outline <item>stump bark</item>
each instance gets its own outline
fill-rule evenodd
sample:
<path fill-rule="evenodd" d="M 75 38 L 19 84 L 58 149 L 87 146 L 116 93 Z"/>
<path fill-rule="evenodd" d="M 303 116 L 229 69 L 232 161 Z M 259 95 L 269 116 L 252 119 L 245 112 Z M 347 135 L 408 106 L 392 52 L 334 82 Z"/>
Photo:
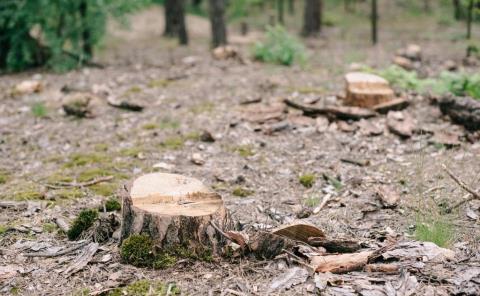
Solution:
<path fill-rule="evenodd" d="M 389 85 L 388 81 L 379 76 L 367 73 L 355 72 L 346 74 L 345 78 L 346 84 L 346 92 L 345 105 L 367 108 L 372 108 L 378 105 L 386 103 L 394 99 L 394 92 Z"/>
<path fill-rule="evenodd" d="M 213 254 L 220 254 L 227 241 L 219 230 L 224 231 L 234 230 L 234 225 L 220 195 L 211 190 L 198 180 L 180 175 L 161 173 L 154 173 L 142 176 L 133 181 L 130 185 L 125 187 L 122 193 L 123 203 L 122 213 L 123 217 L 121 235 L 121 241 L 134 234 L 147 234 L 151 237 L 158 248 L 165 248 L 186 247 L 194 249 L 203 248 L 211 249 Z"/>
<path fill-rule="evenodd" d="M 464 126 L 469 130 L 473 131 L 480 130 L 480 100 L 476 100 L 472 98 L 466 97 L 457 97 L 449 95 L 442 98 L 439 102 L 439 106 L 442 113 L 449 116 L 454 123 L 460 124 Z"/>

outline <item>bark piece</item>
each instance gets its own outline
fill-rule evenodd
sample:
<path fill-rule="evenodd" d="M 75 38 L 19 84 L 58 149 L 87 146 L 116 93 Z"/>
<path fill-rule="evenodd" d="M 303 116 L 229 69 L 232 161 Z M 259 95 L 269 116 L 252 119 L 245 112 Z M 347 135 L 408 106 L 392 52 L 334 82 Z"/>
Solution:
<path fill-rule="evenodd" d="M 289 99 L 285 99 L 285 103 L 289 106 L 293 108 L 298 109 L 303 111 L 304 115 L 316 117 L 320 115 L 324 115 L 340 119 L 347 120 L 359 120 L 363 118 L 368 118 L 373 117 L 377 115 L 377 113 L 371 110 L 363 108 L 358 107 L 340 106 L 335 106 L 321 107 L 310 105 L 306 105 L 298 103 Z"/>
<path fill-rule="evenodd" d="M 132 102 L 125 100 L 119 100 L 109 97 L 107 100 L 108 104 L 113 107 L 121 109 L 129 110 L 130 111 L 139 112 L 143 110 L 144 108 L 142 105 Z"/>
<path fill-rule="evenodd" d="M 323 237 L 310 237 L 307 242 L 312 246 L 325 248 L 327 251 L 335 253 L 349 253 L 358 251 L 360 249 L 360 245 L 358 241 L 353 240 L 335 239 L 330 239 Z"/>
<path fill-rule="evenodd" d="M 472 98 L 466 97 L 456 97 L 449 95 L 440 99 L 439 104 L 440 109 L 442 113 L 449 116 L 452 121 L 456 123 L 464 126 L 468 129 L 473 131 L 480 130 L 480 100 L 476 100 Z"/>
<path fill-rule="evenodd" d="M 346 85 L 346 90 L 345 105 L 370 108 L 380 104 L 385 103 L 394 99 L 394 93 L 386 80 L 379 76 L 367 73 L 357 72 L 352 72 L 345 75 Z"/>
<path fill-rule="evenodd" d="M 387 260 L 393 258 L 400 260 L 412 260 L 423 259 L 423 261 L 442 262 L 446 260 L 452 260 L 455 256 L 455 252 L 451 250 L 439 247 L 435 244 L 430 242 L 405 241 L 398 244 L 394 249 L 386 251 L 382 255 L 383 258 Z"/>
<path fill-rule="evenodd" d="M 249 105 L 245 110 L 244 118 L 248 121 L 254 123 L 264 123 L 268 121 L 277 121 L 283 119 L 285 116 L 286 106 L 282 103 L 275 103 L 270 105 L 256 104 Z"/>
<path fill-rule="evenodd" d="M 387 116 L 387 125 L 390 131 L 395 134 L 401 137 L 408 138 L 412 136 L 415 125 L 413 118 L 409 115 L 399 111 L 390 111 Z"/>
<path fill-rule="evenodd" d="M 396 190 L 392 187 L 387 185 L 383 185 L 376 188 L 376 196 L 380 201 L 382 204 L 384 208 L 395 208 L 400 200 L 400 196 Z"/>
<path fill-rule="evenodd" d="M 99 243 L 90 243 L 90 244 L 86 246 L 84 250 L 78 255 L 72 263 L 72 264 L 68 266 L 66 270 L 63 272 L 67 277 L 81 270 L 90 262 L 97 251 L 99 247 Z"/>
<path fill-rule="evenodd" d="M 431 143 L 440 144 L 444 145 L 448 147 L 460 146 L 462 144 L 459 140 L 459 135 L 451 132 L 441 130 L 437 130 L 436 132 L 435 130 L 433 137 L 429 139 L 430 144 Z"/>
<path fill-rule="evenodd" d="M 300 241 L 308 243 L 310 237 L 325 237 L 324 232 L 315 226 L 311 224 L 302 221 L 298 221 L 291 224 L 282 226 L 277 228 L 272 231 L 273 234 L 284 236 L 294 240 Z"/>
<path fill-rule="evenodd" d="M 122 241 L 133 234 L 146 233 L 153 239 L 158 248 L 182 246 L 211 248 L 214 254 L 219 254 L 226 242 L 225 237 L 212 224 L 216 225 L 219 230 L 223 231 L 234 230 L 234 225 L 220 195 L 211 190 L 198 180 L 180 175 L 163 173 L 152 173 L 140 177 L 133 181 L 131 188 L 126 188 L 122 191 L 123 201 L 123 220 L 121 234 Z"/>
<path fill-rule="evenodd" d="M 374 253 L 373 251 L 367 251 L 363 252 L 347 254 L 334 255 L 318 256 L 314 256 L 311 261 L 310 264 L 316 267 L 316 272 L 322 272 L 343 273 L 352 271 L 361 270 L 367 264 L 369 259 Z"/>
<path fill-rule="evenodd" d="M 382 272 L 388 274 L 394 274 L 398 273 L 400 269 L 398 265 L 394 264 L 368 264 L 365 266 L 365 270 L 370 273 L 375 272 Z"/>
<path fill-rule="evenodd" d="M 386 114 L 390 111 L 397 111 L 402 110 L 408 107 L 410 103 L 407 99 L 401 98 L 397 98 L 390 101 L 376 105 L 372 108 L 377 112 L 382 114 Z"/>
<path fill-rule="evenodd" d="M 290 289 L 293 286 L 303 283 L 308 279 L 309 273 L 306 269 L 299 267 L 293 267 L 282 273 L 278 276 L 273 279 L 270 285 L 270 291 Z"/>

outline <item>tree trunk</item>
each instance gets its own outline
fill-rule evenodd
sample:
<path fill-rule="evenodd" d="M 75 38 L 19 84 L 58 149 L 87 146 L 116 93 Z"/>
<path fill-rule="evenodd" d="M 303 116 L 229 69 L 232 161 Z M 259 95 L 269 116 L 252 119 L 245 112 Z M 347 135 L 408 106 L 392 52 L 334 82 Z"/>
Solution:
<path fill-rule="evenodd" d="M 277 0 L 277 11 L 278 21 L 282 26 L 284 23 L 284 0 Z"/>
<path fill-rule="evenodd" d="M 378 38 L 378 11 L 377 0 L 371 0 L 371 32 L 372 42 L 374 45 L 377 44 Z"/>
<path fill-rule="evenodd" d="M 91 34 L 87 17 L 88 11 L 88 5 L 87 0 L 83 0 L 80 4 L 79 9 L 80 16 L 82 20 L 82 33 L 83 51 L 83 55 L 85 55 L 86 59 L 89 60 L 93 55 L 93 47 L 91 38 Z"/>
<path fill-rule="evenodd" d="M 468 8 L 467 21 L 467 35 L 466 37 L 468 40 L 471 39 L 472 31 L 473 12 L 474 4 L 474 0 L 469 0 Z"/>
<path fill-rule="evenodd" d="M 290 15 L 294 15 L 295 13 L 295 4 L 294 0 L 289 0 L 288 3 L 288 10 Z"/>
<path fill-rule="evenodd" d="M 454 12 L 455 21 L 456 20 L 460 20 L 461 18 L 461 5 L 460 0 L 453 0 Z"/>
<path fill-rule="evenodd" d="M 218 46 L 227 44 L 227 33 L 225 21 L 225 0 L 209 0 L 209 11 L 211 24 L 212 38 L 212 43 L 213 47 L 218 47 Z"/>
<path fill-rule="evenodd" d="M 226 243 L 224 232 L 234 230 L 234 224 L 220 196 L 195 179 L 173 174 L 154 173 L 138 177 L 129 188 L 125 188 L 121 194 L 123 198 L 121 240 L 124 240 L 133 234 L 148 234 L 159 248 L 188 247 L 194 249 L 199 247 L 210 249 L 213 254 L 220 255 Z"/>
<path fill-rule="evenodd" d="M 185 0 L 166 0 L 164 5 L 165 17 L 165 27 L 164 36 L 171 37 L 178 37 L 180 44 L 184 45 L 188 44 L 188 36 L 186 28 L 185 17 L 185 10 L 184 6 Z"/>
<path fill-rule="evenodd" d="M 304 22 L 303 26 L 302 35 L 306 37 L 316 35 L 321 32 L 322 11 L 322 7 L 323 1 L 321 0 L 305 0 L 304 15 Z"/>

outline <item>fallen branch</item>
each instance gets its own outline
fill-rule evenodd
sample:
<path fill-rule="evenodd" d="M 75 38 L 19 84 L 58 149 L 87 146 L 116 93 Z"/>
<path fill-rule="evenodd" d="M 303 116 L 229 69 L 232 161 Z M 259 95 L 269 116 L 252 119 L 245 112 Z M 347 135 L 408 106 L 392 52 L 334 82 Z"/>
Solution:
<path fill-rule="evenodd" d="M 48 184 L 44 185 L 48 188 L 53 189 L 59 189 L 75 187 L 86 187 L 98 184 L 98 183 L 105 182 L 112 180 L 115 176 L 105 176 L 103 177 L 99 177 L 89 181 L 85 182 L 79 182 L 81 183 L 75 182 L 59 182 L 55 184 Z"/>
<path fill-rule="evenodd" d="M 330 200 L 332 195 L 330 194 L 326 194 L 323 198 L 323 199 L 320 205 L 313 210 L 313 214 L 318 214 L 323 208 Z"/>
<path fill-rule="evenodd" d="M 349 253 L 358 251 L 361 247 L 358 241 L 352 240 L 333 239 L 329 239 L 324 237 L 309 237 L 308 242 L 311 246 L 318 247 L 324 247 L 327 251 L 335 253 Z"/>
<path fill-rule="evenodd" d="M 453 209 L 457 208 L 466 203 L 470 201 L 475 199 L 479 199 L 480 201 L 480 193 L 479 193 L 470 187 L 463 181 L 458 177 L 444 165 L 442 165 L 442 167 L 447 174 L 464 190 L 471 194 L 472 195 L 468 198 L 464 199 L 460 201 L 448 209 L 448 211 L 452 211 Z"/>

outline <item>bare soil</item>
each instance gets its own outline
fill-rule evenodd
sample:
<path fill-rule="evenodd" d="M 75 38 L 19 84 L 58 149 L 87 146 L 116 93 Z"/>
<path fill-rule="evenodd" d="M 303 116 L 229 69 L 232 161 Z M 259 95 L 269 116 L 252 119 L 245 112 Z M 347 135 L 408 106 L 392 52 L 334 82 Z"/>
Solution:
<path fill-rule="evenodd" d="M 209 52 L 207 21 L 198 17 L 189 17 L 192 38 L 190 47 L 178 47 L 174 41 L 162 39 L 162 11 L 151 9 L 132 17 L 130 32 L 112 25 L 110 36 L 101 50 L 99 61 L 107 66 L 103 69 L 85 68 L 63 74 L 39 71 L 1 76 L 0 84 L 0 171 L 6 178 L 0 186 L 2 200 L 34 199 L 26 209 L 1 208 L 0 225 L 7 230 L 0 235 L 0 265 L 19 268 L 14 277 L 0 278 L 0 294 L 37 295 L 81 295 L 85 288 L 91 292 L 128 284 L 140 279 L 175 282 L 184 295 L 228 295 L 229 288 L 243 295 L 266 295 L 274 277 L 285 272 L 286 265 L 284 260 L 261 261 L 249 259 L 219 260 L 212 263 L 185 261 L 165 270 L 141 269 L 121 263 L 115 240 L 101 246 L 94 260 L 82 270 L 68 277 L 63 272 L 76 254 L 49 258 L 24 256 L 30 252 L 68 244 L 67 238 L 52 225 L 55 218 L 62 217 L 71 221 L 82 208 L 97 207 L 125 182 L 139 175 L 157 170 L 178 173 L 200 179 L 222 195 L 229 210 L 243 225 L 267 228 L 291 222 L 303 208 L 315 207 L 327 193 L 333 198 L 319 213 L 303 218 L 322 229 L 331 237 L 356 238 L 371 246 L 379 245 L 386 231 L 410 238 L 418 218 L 440 215 L 442 206 L 453 204 L 466 194 L 441 170 L 444 163 L 463 180 L 477 189 L 480 179 L 480 143 L 467 140 L 468 131 L 451 123 L 425 96 L 409 94 L 413 104 L 405 111 L 415 119 L 417 131 L 411 138 L 403 139 L 385 129 L 386 115 L 367 120 L 385 130 L 378 136 L 365 136 L 355 122 L 331 122 L 326 132 L 318 133 L 315 121 L 301 117 L 298 110 L 289 109 L 286 115 L 287 128 L 269 135 L 261 130 L 272 123 L 259 124 L 248 121 L 250 106 L 241 105 L 245 100 L 261 99 L 256 108 L 278 102 L 295 94 L 299 101 L 317 97 L 326 100 L 343 90 L 343 76 L 353 61 L 379 67 L 388 65 L 396 49 L 412 42 L 422 45 L 426 73 L 437 73 L 446 59 L 461 63 L 464 43 L 439 36 L 460 34 L 464 28 L 456 25 L 446 28 L 431 24 L 418 33 L 415 26 L 406 22 L 401 32 L 394 17 L 387 23 L 379 45 L 372 47 L 368 44 L 368 27 L 329 28 L 321 38 L 306 40 L 310 57 L 306 68 L 276 66 L 250 61 L 250 44 L 237 45 L 247 62 L 213 60 Z M 417 273 L 420 293 L 434 287 L 438 295 L 454 294 L 457 287 L 447 280 L 459 276 L 467 268 L 479 268 L 480 220 L 467 217 L 468 211 L 480 216 L 480 201 L 473 201 L 445 217 L 455 228 L 454 241 L 448 246 L 457 253 L 456 262 L 444 262 L 434 269 Z M 142 112 L 132 112 L 110 107 L 101 93 L 92 102 L 93 118 L 75 119 L 64 115 L 61 106 L 66 95 L 59 90 L 66 85 L 79 88 L 108 90 L 111 96 L 136 102 L 146 106 Z M 113 181 L 66 192 L 47 188 L 45 184 L 111 174 Z M 375 186 L 390 183 L 401 195 L 400 205 L 394 209 L 381 208 L 375 196 Z M 33 76 L 45 83 L 44 91 L 17 97 L 10 94 L 11 87 Z M 431 143 L 429 131 L 452 131 L 460 135 L 461 146 L 451 148 Z M 271 295 L 305 295 L 314 283 L 309 280 L 286 291 L 273 291 Z M 47 117 L 34 117 L 30 107 L 41 101 L 48 109 Z M 315 174 L 316 180 L 310 189 L 299 183 L 299 175 Z M 386 281 L 400 281 L 399 275 L 369 274 L 368 276 Z M 365 278 L 366 272 L 345 274 L 343 286 L 348 286 L 352 278 Z M 199 141 L 198 137 L 204 131 L 210 132 L 216 140 L 212 143 Z M 344 158 L 369 161 L 369 165 L 361 166 L 344 162 Z M 202 165 L 194 164 L 190 158 L 198 152 L 206 162 Z M 233 191 L 240 188 L 252 193 L 244 197 L 234 196 Z M 328 295 L 343 295 L 332 288 Z M 336 179 L 337 183 L 323 179 L 323 175 Z M 111 255 L 111 259 L 101 262 L 104 255 Z"/>

